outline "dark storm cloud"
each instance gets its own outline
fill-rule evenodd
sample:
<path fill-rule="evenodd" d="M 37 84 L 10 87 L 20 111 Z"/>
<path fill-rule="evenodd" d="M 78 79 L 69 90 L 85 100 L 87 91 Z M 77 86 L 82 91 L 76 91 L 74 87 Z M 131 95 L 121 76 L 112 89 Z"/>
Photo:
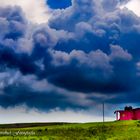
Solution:
<path fill-rule="evenodd" d="M 3 43 L 11 39 L 11 41 L 14 40 L 12 41 L 16 40 L 24 35 L 25 30 L 26 26 L 26 22 L 24 18 L 23 14 L 20 8 L 18 7 L 9 7 L 5 8 L 0 8 L 0 22 L 1 32 L 1 36 L 0 38 L 4 40 L 1 40 L 2 44 Z"/>
<path fill-rule="evenodd" d="M 117 46 L 111 46 L 111 53 L 108 55 L 103 52 L 99 50 L 95 51 L 91 51 L 90 53 L 84 53 L 83 51 L 79 51 L 73 50 L 70 54 L 58 51 L 56 51 L 50 52 L 53 59 L 50 65 L 46 61 L 46 72 L 47 76 L 46 76 L 48 80 L 58 86 L 74 91 L 86 92 L 88 93 L 93 92 L 112 93 L 116 93 L 130 90 L 133 86 L 131 86 L 131 82 L 129 81 L 133 76 L 133 72 L 135 72 L 133 69 L 133 62 L 131 62 L 132 57 L 128 52 L 123 50 L 121 47 Z M 121 78 L 123 77 L 124 79 Z"/>
<path fill-rule="evenodd" d="M 76 96 L 81 97 L 80 92 L 84 97 L 84 101 L 88 99 L 88 105 L 91 105 L 91 102 L 98 102 L 103 101 L 104 97 L 108 96 L 107 102 L 119 102 L 120 97 L 121 99 L 128 98 L 123 101 L 129 102 L 133 92 L 135 97 L 132 98 L 133 102 L 137 101 L 136 98 L 140 90 L 139 87 L 140 64 L 139 55 L 139 40 L 140 34 L 139 30 L 140 24 L 140 18 L 136 16 L 133 12 L 126 9 L 118 9 L 121 2 L 117 0 L 113 0 L 109 3 L 105 0 L 101 1 L 77 0 L 73 0 L 71 7 L 61 10 L 54 10 L 53 15 L 49 21 L 49 25 L 45 24 L 35 25 L 28 24 L 21 9 L 17 7 L 0 8 L 0 26 L 1 30 L 0 35 L 0 62 L 1 70 L 4 66 L 9 69 L 19 70 L 23 76 L 28 75 L 34 75 L 40 80 L 46 80 L 54 86 L 58 88 L 62 88 L 64 90 L 64 94 L 60 95 L 57 89 L 52 92 L 42 91 L 44 92 L 35 91 L 26 86 L 24 87 L 21 86 L 17 87 L 13 84 L 2 89 L 3 93 L 0 97 L 0 104 L 6 107 L 7 106 L 20 104 L 24 103 L 31 107 L 44 108 L 64 107 L 75 107 L 74 105 L 76 101 L 74 99 Z M 73 99 L 67 101 L 66 95 L 72 94 Z M 101 98 L 95 98 L 99 92 Z"/>
<path fill-rule="evenodd" d="M 11 106 L 12 107 L 23 105 L 25 105 L 31 108 L 37 108 L 43 111 L 47 111 L 51 109 L 53 109 L 60 108 L 64 110 L 68 108 L 68 107 L 77 108 L 87 108 L 82 105 L 75 103 L 74 103 L 70 100 L 70 96 L 67 95 L 67 91 L 62 90 L 52 85 L 51 85 L 44 80 L 38 80 L 35 76 L 31 75 L 22 75 L 19 71 L 13 70 L 11 71 L 10 69 L 5 72 L 1 73 L 0 74 L 0 102 L 1 106 L 5 107 L 6 108 Z"/>
<path fill-rule="evenodd" d="M 37 71 L 38 67 L 33 63 L 31 58 L 28 54 L 20 52 L 18 52 L 18 46 L 19 48 L 18 39 L 23 38 L 26 31 L 26 28 L 27 24 L 23 14 L 20 8 L 18 7 L 8 7 L 6 8 L 0 8 L 0 25 L 1 30 L 0 43 L 0 63 L 2 68 L 2 65 L 12 68 L 14 68 L 18 69 L 23 73 L 25 74 L 34 73 Z"/>
<path fill-rule="evenodd" d="M 26 54 L 18 54 L 14 52 L 15 51 L 9 48 L 3 48 L 0 52 L 0 58 L 1 68 L 3 65 L 8 67 L 11 68 L 19 69 L 23 74 L 30 74 L 34 73 L 34 75 L 37 71 L 37 69 L 39 70 L 38 66 L 35 65 L 32 61 L 30 57 Z"/>
<path fill-rule="evenodd" d="M 128 92 L 129 90 L 133 90 L 135 86 L 131 83 L 132 80 L 136 81 L 135 84 L 137 83 L 135 63 L 137 63 L 132 59 L 135 59 L 135 54 L 133 57 L 131 54 L 131 50 L 129 50 L 125 44 L 129 42 L 128 40 L 121 44 L 122 37 L 127 35 L 135 30 L 135 26 L 139 25 L 140 22 L 138 17 L 130 11 L 126 9 L 121 10 L 116 6 L 120 3 L 117 1 L 112 1 L 112 3 L 108 3 L 108 7 L 112 8 L 112 4 L 114 6 L 113 10 L 106 11 L 105 7 L 104 7 L 107 2 L 103 1 L 103 3 L 92 1 L 93 2 L 79 0 L 81 1 L 74 1 L 73 6 L 68 9 L 63 11 L 53 18 L 50 22 L 50 26 L 56 29 L 64 29 L 70 32 L 74 32 L 75 38 L 65 42 L 62 41 L 58 42 L 54 49 L 57 50 L 53 52 L 52 60 L 57 65 L 49 65 L 45 62 L 47 66 L 46 70 L 48 74 L 48 80 L 58 86 L 72 90 L 87 92 L 96 92 L 109 93 Z M 75 57 L 71 56 L 75 50 Z M 96 55 L 98 49 L 101 52 Z M 102 55 L 107 56 L 102 58 Z M 78 50 L 81 50 L 80 54 Z M 67 17 L 67 20 L 64 18 Z M 79 54 L 81 55 L 79 58 Z M 103 13 L 106 12 L 106 14 Z"/>
<path fill-rule="evenodd" d="M 80 108 L 80 105 L 75 105 L 69 102 L 67 98 L 65 96 L 57 94 L 54 92 L 39 92 L 31 90 L 29 87 L 23 85 L 19 86 L 15 86 L 14 85 L 10 86 L 4 88 L 6 89 L 3 90 L 5 94 L 0 95 L 0 102 L 1 106 L 5 107 L 6 108 L 10 106 L 13 107 L 24 104 L 31 108 L 37 108 L 43 111 L 48 111 L 49 109 L 53 109 L 57 108 L 66 109 L 68 107 L 77 108 L 75 107 Z"/>

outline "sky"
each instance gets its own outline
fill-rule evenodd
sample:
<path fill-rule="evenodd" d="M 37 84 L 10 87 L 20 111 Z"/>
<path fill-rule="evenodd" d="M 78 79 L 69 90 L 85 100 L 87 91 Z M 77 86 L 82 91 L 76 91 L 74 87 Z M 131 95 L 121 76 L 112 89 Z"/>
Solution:
<path fill-rule="evenodd" d="M 139 48 L 140 40 L 140 0 L 81 0 L 30 0 L 0 0 L 0 123 L 31 122 L 81 122 L 102 121 L 102 103 L 105 102 L 105 120 L 110 121 L 115 120 L 114 111 L 117 109 L 122 109 L 127 105 L 131 105 L 134 107 L 140 107 L 140 46 Z"/>

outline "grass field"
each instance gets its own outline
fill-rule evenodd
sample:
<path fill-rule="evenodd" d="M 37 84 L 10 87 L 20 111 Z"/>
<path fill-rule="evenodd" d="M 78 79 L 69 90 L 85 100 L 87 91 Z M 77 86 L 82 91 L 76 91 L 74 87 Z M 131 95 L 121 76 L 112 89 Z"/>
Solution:
<path fill-rule="evenodd" d="M 1 125 L 0 126 L 0 140 L 140 140 L 140 121 L 120 121 L 116 122 L 107 122 L 103 124 L 104 123 L 88 123 L 80 124 L 74 123 L 76 124 L 58 123 L 41 123 L 21 124 Z"/>

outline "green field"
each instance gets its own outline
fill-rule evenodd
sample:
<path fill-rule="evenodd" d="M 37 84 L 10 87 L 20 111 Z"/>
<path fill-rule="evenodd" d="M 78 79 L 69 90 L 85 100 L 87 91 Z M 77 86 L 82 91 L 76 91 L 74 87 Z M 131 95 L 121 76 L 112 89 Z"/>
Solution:
<path fill-rule="evenodd" d="M 41 123 L 21 124 L 1 125 L 0 126 L 0 140 L 140 140 L 140 121 L 119 121 L 115 122 L 107 122 L 103 124 L 104 123 L 88 123 L 80 124 L 74 123 L 76 124 L 60 123 Z"/>

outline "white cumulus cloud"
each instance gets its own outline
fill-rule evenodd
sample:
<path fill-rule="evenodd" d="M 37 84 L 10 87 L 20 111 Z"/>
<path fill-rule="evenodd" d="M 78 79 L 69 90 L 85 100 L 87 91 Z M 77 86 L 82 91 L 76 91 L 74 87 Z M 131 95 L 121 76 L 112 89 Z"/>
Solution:
<path fill-rule="evenodd" d="M 48 13 L 49 9 L 46 4 L 45 0 L 0 0 L 0 7 L 11 6 L 20 6 L 25 14 L 26 18 L 31 22 L 40 24 L 41 23 L 47 23 L 50 16 L 49 11 Z"/>
<path fill-rule="evenodd" d="M 130 0 L 127 4 L 123 5 L 122 8 L 126 7 L 127 8 L 132 11 L 138 16 L 140 16 L 140 0 Z"/>

